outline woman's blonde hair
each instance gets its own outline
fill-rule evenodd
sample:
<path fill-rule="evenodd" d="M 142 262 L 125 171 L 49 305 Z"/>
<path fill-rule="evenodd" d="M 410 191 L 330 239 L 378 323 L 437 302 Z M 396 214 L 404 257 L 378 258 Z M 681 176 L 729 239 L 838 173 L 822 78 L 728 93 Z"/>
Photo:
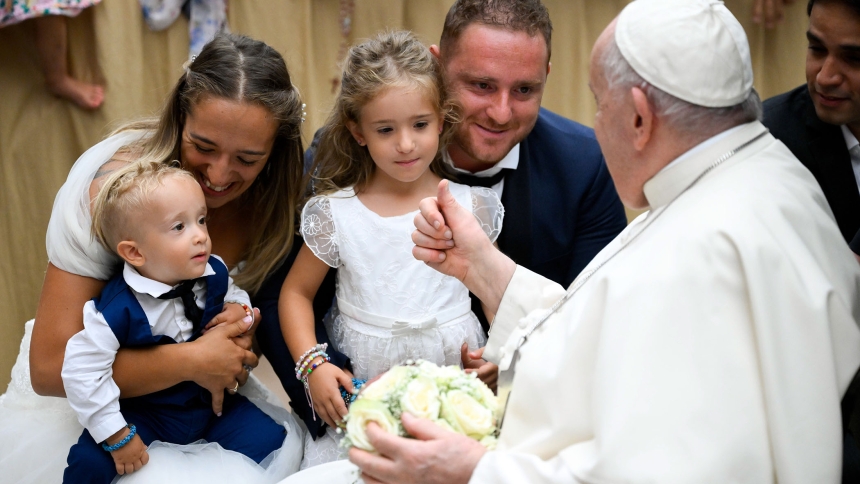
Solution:
<path fill-rule="evenodd" d="M 260 105 L 269 111 L 278 124 L 272 150 L 264 169 L 240 199 L 240 203 L 250 207 L 247 226 L 252 235 L 249 247 L 242 257 L 246 265 L 235 278 L 235 283 L 253 295 L 257 292 L 269 274 L 284 261 L 294 241 L 297 213 L 304 192 L 302 176 L 303 164 L 303 148 L 301 139 L 302 103 L 299 93 L 292 83 L 283 56 L 265 43 L 240 35 L 222 34 L 206 45 L 198 56 L 190 63 L 172 91 L 160 117 L 133 122 L 119 128 L 116 132 L 135 129 L 152 131 L 136 145 L 128 148 L 138 160 L 165 162 L 180 158 L 181 136 L 188 113 L 202 98 L 213 97 Z"/>
<path fill-rule="evenodd" d="M 386 31 L 367 41 L 350 49 L 344 61 L 340 92 L 330 115 L 322 130 L 311 174 L 315 194 L 328 194 L 344 188 L 355 187 L 357 193 L 370 178 L 375 167 L 367 147 L 358 145 L 348 128 L 348 123 L 358 123 L 362 107 L 385 90 L 394 87 L 416 88 L 423 92 L 443 121 L 438 151 L 429 168 L 440 177 L 449 178 L 453 172 L 442 159 L 442 154 L 450 137 L 452 124 L 457 122 L 454 103 L 449 97 L 444 85 L 439 62 L 430 52 L 410 31 Z"/>
<path fill-rule="evenodd" d="M 134 240 L 140 235 L 135 231 L 139 217 L 148 209 L 151 194 L 163 185 L 165 179 L 172 176 L 185 177 L 196 184 L 192 175 L 179 167 L 179 161 L 168 164 L 157 162 L 133 162 L 111 173 L 102 184 L 92 204 L 91 212 L 92 222 L 92 234 L 106 250 L 116 253 L 117 244 L 124 240 Z"/>

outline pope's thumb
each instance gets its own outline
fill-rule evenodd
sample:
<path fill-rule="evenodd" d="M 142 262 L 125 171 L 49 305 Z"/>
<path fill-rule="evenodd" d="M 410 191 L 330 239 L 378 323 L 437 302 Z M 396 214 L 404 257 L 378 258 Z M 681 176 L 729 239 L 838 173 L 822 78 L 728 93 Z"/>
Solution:
<path fill-rule="evenodd" d="M 458 204 L 456 200 L 451 193 L 449 188 L 449 184 L 448 180 L 441 180 L 438 186 L 437 197 L 437 202 L 443 212 L 447 209 L 455 208 Z"/>

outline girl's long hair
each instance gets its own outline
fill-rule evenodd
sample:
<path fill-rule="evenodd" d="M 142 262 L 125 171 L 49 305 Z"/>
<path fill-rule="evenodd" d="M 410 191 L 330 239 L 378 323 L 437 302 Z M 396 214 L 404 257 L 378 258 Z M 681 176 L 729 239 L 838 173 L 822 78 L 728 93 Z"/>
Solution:
<path fill-rule="evenodd" d="M 283 262 L 293 243 L 298 209 L 304 192 L 302 179 L 303 149 L 301 138 L 302 104 L 299 93 L 292 83 L 283 56 L 266 44 L 241 35 L 221 34 L 206 45 L 198 56 L 190 63 L 172 91 L 160 116 L 128 123 L 115 131 L 142 129 L 152 132 L 141 140 L 137 146 L 128 147 L 138 160 L 167 162 L 180 158 L 181 134 L 190 109 L 206 96 L 260 105 L 269 111 L 278 124 L 272 150 L 265 167 L 237 202 L 248 207 L 249 219 L 246 226 L 251 233 L 251 242 L 242 257 L 245 267 L 235 278 L 235 283 L 253 295 L 257 292 L 268 275 Z"/>
<path fill-rule="evenodd" d="M 452 171 L 441 157 L 450 137 L 452 125 L 457 122 L 456 107 L 445 89 L 439 63 L 426 47 L 409 31 L 386 31 L 367 41 L 350 49 L 344 61 L 340 92 L 330 115 L 322 129 L 313 167 L 310 171 L 314 194 L 326 194 L 354 186 L 357 194 L 369 180 L 375 168 L 367 147 L 358 145 L 347 127 L 349 122 L 358 123 L 362 107 L 389 88 L 402 87 L 419 89 L 426 96 L 442 119 L 443 130 L 440 136 L 439 150 L 430 165 L 431 171 L 441 177 L 450 178 Z"/>

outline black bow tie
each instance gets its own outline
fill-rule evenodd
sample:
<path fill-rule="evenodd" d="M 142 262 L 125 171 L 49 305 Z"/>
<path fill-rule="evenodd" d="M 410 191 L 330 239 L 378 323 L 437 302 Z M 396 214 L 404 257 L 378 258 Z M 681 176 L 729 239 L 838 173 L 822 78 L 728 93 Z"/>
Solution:
<path fill-rule="evenodd" d="M 490 188 L 499 183 L 511 169 L 503 168 L 500 172 L 488 177 L 483 177 L 461 172 L 455 174 L 457 182 L 474 187 L 483 187 Z"/>
<path fill-rule="evenodd" d="M 197 279 L 191 279 L 183 282 L 176 288 L 158 297 L 158 299 L 167 300 L 179 297 L 182 301 L 184 308 L 185 316 L 192 322 L 194 329 L 198 328 L 202 320 L 203 312 L 197 305 L 195 296 L 192 290 Z"/>

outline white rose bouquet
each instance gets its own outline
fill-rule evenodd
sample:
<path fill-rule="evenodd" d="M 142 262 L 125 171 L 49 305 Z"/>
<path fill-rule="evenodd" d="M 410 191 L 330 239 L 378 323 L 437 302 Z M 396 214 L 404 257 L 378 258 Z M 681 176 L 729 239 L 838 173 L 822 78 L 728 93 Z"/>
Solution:
<path fill-rule="evenodd" d="M 440 367 L 427 361 L 419 361 L 413 364 L 394 367 L 373 383 L 366 386 L 350 406 L 345 421 L 346 435 L 341 444 L 346 447 L 354 446 L 369 451 L 375 451 L 367 437 L 365 430 L 369 422 L 374 422 L 389 433 L 405 437 L 409 437 L 402 426 L 400 418 L 403 412 L 408 412 L 417 417 L 429 419 L 441 426 L 479 441 L 489 449 L 494 449 L 498 433 L 496 424 L 498 408 L 497 396 L 473 373 L 469 375 L 457 366 Z"/>

